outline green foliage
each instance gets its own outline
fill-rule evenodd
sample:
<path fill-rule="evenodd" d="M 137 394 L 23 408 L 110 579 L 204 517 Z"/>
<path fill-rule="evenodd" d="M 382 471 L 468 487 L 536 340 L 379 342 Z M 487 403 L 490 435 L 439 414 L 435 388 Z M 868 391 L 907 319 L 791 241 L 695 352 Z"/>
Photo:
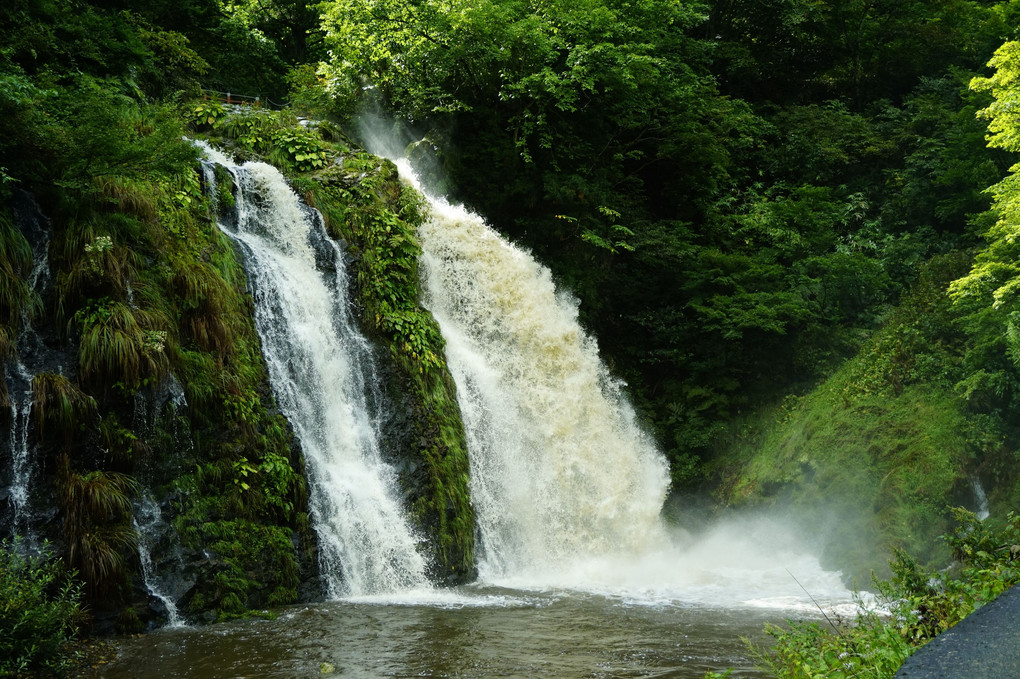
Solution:
<path fill-rule="evenodd" d="M 137 536 L 130 524 L 132 500 L 140 490 L 138 482 L 130 476 L 114 472 L 93 471 L 82 473 L 75 471 L 68 455 L 62 455 L 58 461 L 57 487 L 59 504 L 63 514 L 63 534 L 67 544 L 67 562 L 80 573 L 91 601 L 96 602 L 102 601 L 107 605 L 120 598 L 126 593 L 128 554 L 134 550 Z"/>
<path fill-rule="evenodd" d="M 204 523 L 191 530 L 180 532 L 188 547 L 205 549 L 216 558 L 215 565 L 188 604 L 189 610 L 196 615 L 211 611 L 217 622 L 251 615 L 252 610 L 291 603 L 296 600 L 299 580 L 299 567 L 289 531 L 282 527 L 242 520 L 219 520 Z"/>
<path fill-rule="evenodd" d="M 295 118 L 289 113 L 255 109 L 228 116 L 218 121 L 212 131 L 233 140 L 246 151 L 253 152 L 287 171 L 310 172 L 325 168 L 331 161 L 330 149 L 315 131 L 299 127 Z"/>
<path fill-rule="evenodd" d="M 988 127 L 990 134 L 988 140 L 990 146 L 1020 152 L 1020 116 L 1017 112 L 1017 104 L 1020 97 L 1020 42 L 1010 41 L 1002 45 L 987 65 L 995 69 L 995 74 L 987 78 L 975 78 L 970 85 L 974 90 L 990 92 L 994 100 L 990 105 L 981 111 L 981 116 L 989 120 Z"/>
<path fill-rule="evenodd" d="M 416 483 L 410 506 L 418 522 L 430 536 L 436 558 L 437 576 L 462 580 L 473 568 L 474 516 L 469 497 L 467 448 L 453 381 L 445 362 L 444 343 L 437 323 L 421 305 L 418 271 L 419 245 L 414 231 L 425 217 L 422 198 L 399 183 L 393 164 L 362 153 L 345 156 L 342 167 L 333 167 L 307 184 L 310 201 L 322 211 L 331 234 L 344 239 L 357 257 L 358 290 L 367 328 L 387 345 L 405 394 L 397 397 L 411 401 L 413 436 L 426 478 L 425 484 Z"/>
<path fill-rule="evenodd" d="M 191 111 L 188 117 L 188 122 L 197 129 L 209 128 L 215 125 L 216 122 L 223 117 L 226 111 L 225 107 L 219 102 L 212 100 L 206 100 L 197 103 Z"/>
<path fill-rule="evenodd" d="M 764 631 L 775 639 L 775 647 L 770 651 L 759 650 L 758 658 L 761 665 L 777 676 L 793 679 L 817 679 L 821 677 L 847 679 L 854 677 L 878 679 L 892 677 L 913 649 L 894 627 L 884 625 L 876 613 L 861 612 L 852 625 L 840 623 L 836 635 L 818 623 L 789 622 L 787 628 L 769 624 Z"/>
<path fill-rule="evenodd" d="M 276 132 L 273 136 L 273 142 L 276 147 L 286 151 L 288 160 L 300 171 L 306 172 L 324 168 L 327 162 L 328 154 L 322 140 L 314 134 L 305 130 L 283 129 Z"/>
<path fill-rule="evenodd" d="M 746 421 L 744 430 L 725 439 L 711 468 L 721 477 L 720 498 L 729 503 L 791 501 L 820 533 L 840 535 L 824 544 L 825 560 L 856 578 L 881 565 L 889 549 L 905 548 L 928 562 L 942 558 L 932 542 L 948 525 L 947 507 L 968 483 L 966 470 L 972 461 L 995 452 L 995 442 L 988 440 L 981 422 L 972 420 L 953 389 L 960 372 L 961 341 L 944 287 L 969 263 L 966 255 L 952 254 L 931 260 L 916 285 L 856 357 L 846 362 L 835 374 L 802 397 L 787 397 L 780 405 Z"/>
<path fill-rule="evenodd" d="M 145 380 L 157 380 L 166 374 L 169 364 L 165 350 L 165 332 L 160 329 L 154 316 L 138 309 L 132 309 L 124 304 L 104 299 L 77 311 L 73 322 L 80 332 L 79 349 L 79 370 L 82 381 L 105 389 L 117 385 L 130 390 L 137 388 Z"/>
<path fill-rule="evenodd" d="M 70 667 L 68 644 L 77 634 L 82 615 L 80 586 L 73 581 L 73 574 L 67 572 L 61 560 L 52 557 L 48 547 L 39 555 L 26 555 L 22 544 L 18 541 L 11 542 L 4 540 L 0 545 L 0 675 L 9 677 L 30 676 L 62 676 Z"/>
<path fill-rule="evenodd" d="M 84 393 L 63 376 L 51 373 L 41 373 L 35 375 L 32 380 L 33 401 L 32 406 L 32 418 L 35 423 L 37 434 L 42 441 L 53 438 L 57 439 L 65 446 L 69 445 L 75 437 L 80 437 L 96 417 L 97 407 L 95 399 Z"/>
<path fill-rule="evenodd" d="M 23 311 L 32 311 L 35 305 L 34 294 L 29 285 L 28 280 L 33 261 L 32 251 L 24 236 L 15 227 L 7 211 L 0 211 L 0 324 L 15 332 L 20 327 Z M 3 357 L 9 355 L 9 349 L 0 353 Z"/>
<path fill-rule="evenodd" d="M 954 625 L 982 605 L 992 600 L 1020 580 L 1017 557 L 1020 551 L 1020 519 L 1011 513 L 1002 524 L 992 525 L 961 509 L 954 509 L 955 526 L 943 538 L 952 550 L 954 562 L 952 569 L 929 571 L 919 566 L 916 560 L 904 552 L 898 552 L 892 564 L 892 579 L 877 582 L 881 603 L 890 613 L 884 616 L 863 607 L 852 621 L 837 620 L 832 631 L 817 623 L 790 622 L 787 628 L 771 625 L 765 629 L 775 640 L 773 647 L 755 649 L 762 666 L 781 677 L 812 679 L 819 677 L 892 677 L 906 658 L 917 648 Z"/>

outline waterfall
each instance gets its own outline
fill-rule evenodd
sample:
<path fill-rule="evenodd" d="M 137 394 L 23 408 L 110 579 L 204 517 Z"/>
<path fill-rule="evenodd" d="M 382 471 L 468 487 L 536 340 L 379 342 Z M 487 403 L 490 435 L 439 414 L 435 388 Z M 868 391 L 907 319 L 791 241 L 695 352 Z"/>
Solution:
<path fill-rule="evenodd" d="M 658 516 L 668 485 L 666 461 L 635 421 L 634 413 L 599 358 L 595 341 L 579 326 L 576 301 L 556 289 L 549 272 L 526 252 L 501 239 L 479 216 L 440 200 L 432 200 L 431 218 L 419 230 L 428 309 L 436 316 L 447 343 L 447 360 L 457 383 L 470 454 L 471 490 L 481 537 L 479 570 L 482 579 L 493 580 L 557 570 L 565 565 L 648 550 L 665 538 Z"/>
<path fill-rule="evenodd" d="M 10 458 L 9 485 L 7 491 L 9 511 L 9 534 L 22 536 L 28 549 L 36 549 L 38 540 L 31 523 L 30 491 L 36 464 L 31 436 L 32 382 L 35 374 L 42 371 L 51 359 L 48 350 L 33 327 L 27 308 L 23 309 L 19 333 L 15 341 L 16 355 L 7 362 L 5 376 L 10 404 L 10 426 L 8 448 Z M 28 279 L 29 286 L 35 295 L 41 298 L 50 282 L 50 273 L 48 256 L 49 236 L 48 225 L 34 199 L 28 193 L 18 192 L 12 206 L 16 224 L 31 245 L 33 256 L 33 267 Z"/>
<path fill-rule="evenodd" d="M 166 611 L 168 627 L 181 627 L 186 624 L 179 612 L 174 598 L 168 593 L 166 585 L 160 580 L 152 559 L 152 551 L 155 546 L 153 536 L 159 535 L 165 528 L 162 513 L 156 501 L 146 491 L 142 497 L 133 514 L 132 524 L 138 536 L 137 548 L 141 569 L 143 584 L 151 596 L 163 604 Z"/>
<path fill-rule="evenodd" d="M 971 478 L 972 489 L 975 497 L 976 507 L 975 513 L 978 519 L 982 521 L 988 518 L 990 514 L 988 500 L 983 486 L 979 478 L 976 475 Z"/>
<path fill-rule="evenodd" d="M 276 400 L 293 427 L 305 454 L 310 495 L 310 516 L 318 536 L 321 571 L 329 598 L 398 592 L 427 586 L 427 563 L 419 550 L 420 540 L 404 517 L 395 469 L 383 460 L 379 449 L 378 406 L 382 401 L 369 344 L 357 328 L 350 307 L 346 269 L 341 248 L 327 236 L 319 213 L 303 204 L 275 168 L 256 161 L 238 166 L 207 147 L 206 155 L 232 173 L 236 190 L 234 218 L 218 225 L 240 248 L 256 308 L 255 319 Z"/>
<path fill-rule="evenodd" d="M 599 357 L 595 341 L 579 325 L 577 301 L 556 288 L 550 272 L 525 251 L 504 240 L 476 214 L 430 197 L 431 217 L 419 229 L 426 303 L 444 333 L 448 363 L 457 385 L 470 456 L 470 487 L 479 530 L 479 579 L 495 585 L 532 590 L 579 590 L 651 605 L 679 602 L 710 606 L 815 610 L 817 605 L 844 607 L 853 599 L 838 574 L 824 570 L 792 523 L 773 516 L 731 517 L 694 536 L 661 520 L 660 510 L 668 488 L 667 463 L 637 422 L 631 406 Z M 397 161 L 404 177 L 416 184 L 405 161 Z"/>
<path fill-rule="evenodd" d="M 10 533 L 24 538 L 30 547 L 34 544 L 34 534 L 28 522 L 29 516 L 29 491 L 34 469 L 34 462 L 30 440 L 32 396 L 32 375 L 21 360 L 15 359 L 9 365 L 6 376 L 10 405 L 10 420 L 9 443 L 10 459 L 10 484 L 8 492 L 8 498 L 10 509 Z"/>

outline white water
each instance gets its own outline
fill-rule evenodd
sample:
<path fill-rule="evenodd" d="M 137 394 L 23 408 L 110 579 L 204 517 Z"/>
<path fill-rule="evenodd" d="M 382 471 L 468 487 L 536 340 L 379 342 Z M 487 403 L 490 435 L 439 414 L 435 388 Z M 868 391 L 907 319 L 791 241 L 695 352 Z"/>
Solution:
<path fill-rule="evenodd" d="M 22 309 L 21 325 L 16 342 L 16 356 L 7 363 L 6 375 L 10 405 L 11 428 L 9 434 L 9 448 L 11 459 L 9 499 L 11 510 L 10 530 L 13 535 L 22 537 L 27 548 L 33 551 L 39 547 L 36 532 L 31 524 L 30 491 L 36 465 L 33 447 L 30 439 L 31 413 L 33 397 L 32 382 L 42 348 L 42 342 L 33 328 L 27 309 Z M 33 250 L 33 267 L 28 280 L 29 288 L 37 295 L 41 295 L 49 283 L 50 275 L 48 256 L 49 233 L 39 221 L 27 225 L 40 231 Z M 30 218 L 34 220 L 41 219 L 41 214 L 33 202 L 34 214 Z"/>
<path fill-rule="evenodd" d="M 327 595 L 332 598 L 378 594 L 427 588 L 426 563 L 419 550 L 420 540 L 403 516 L 395 470 L 380 458 L 377 427 L 371 411 L 372 390 L 378 388 L 368 344 L 351 317 L 345 268 L 340 248 L 326 236 L 319 214 L 303 205 L 276 169 L 260 162 L 235 165 L 220 154 L 206 154 L 229 169 L 235 178 L 237 225 L 219 225 L 241 248 L 256 308 L 256 322 L 276 399 L 294 428 L 305 454 L 310 492 L 310 515 L 319 539 L 320 564 Z"/>
<path fill-rule="evenodd" d="M 427 304 L 441 326 L 466 428 L 471 462 L 471 491 L 480 533 L 479 571 L 482 582 L 523 590 L 579 590 L 645 604 L 669 603 L 813 610 L 816 602 L 853 612 L 852 598 L 837 573 L 825 571 L 786 525 L 777 521 L 731 522 L 695 539 L 666 528 L 659 514 L 668 487 L 667 462 L 635 421 L 634 413 L 598 356 L 596 342 L 578 325 L 576 301 L 556 289 L 550 273 L 525 251 L 505 241 L 478 216 L 441 200 L 431 199 L 431 219 L 419 230 Z M 402 173 L 414 181 L 406 163 L 400 162 Z"/>
<path fill-rule="evenodd" d="M 9 448 L 11 456 L 11 464 L 9 498 L 11 509 L 11 530 L 14 535 L 19 535 L 28 541 L 30 547 L 34 546 L 33 532 L 28 524 L 28 513 L 29 491 L 34 469 L 32 451 L 29 439 L 31 423 L 32 393 L 32 376 L 20 359 L 12 362 L 14 374 L 8 377 L 8 389 L 10 404 L 11 427 L 9 433 Z"/>
<path fill-rule="evenodd" d="M 134 513 L 132 523 L 138 537 L 137 549 L 142 573 L 143 582 L 150 595 L 157 599 L 164 605 L 167 615 L 167 627 L 183 627 L 185 623 L 172 596 L 167 593 L 156 572 L 152 559 L 152 549 L 155 545 L 150 544 L 151 537 L 156 534 L 163 525 L 162 514 L 159 506 L 148 493 L 143 493 L 141 501 Z"/>
<path fill-rule="evenodd" d="M 983 521 L 990 516 L 989 506 L 987 496 L 979 478 L 976 476 L 972 476 L 972 489 L 974 493 L 977 506 L 975 513 L 978 519 Z"/>

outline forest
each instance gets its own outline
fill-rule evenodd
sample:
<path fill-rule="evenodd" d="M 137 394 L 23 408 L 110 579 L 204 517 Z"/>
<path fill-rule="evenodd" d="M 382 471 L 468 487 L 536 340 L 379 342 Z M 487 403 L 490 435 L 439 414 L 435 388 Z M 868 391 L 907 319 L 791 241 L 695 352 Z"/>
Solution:
<path fill-rule="evenodd" d="M 668 516 L 693 503 L 713 513 L 765 507 L 795 512 L 808 533 L 825 537 L 821 561 L 867 589 L 873 572 L 913 597 L 952 598 L 944 621 L 924 620 L 897 637 L 919 644 L 1020 577 L 1007 548 L 1020 529 L 1012 513 L 1020 503 L 1020 76 L 1020 2 L 1013 0 L 236 0 L 6 0 L 0 12 L 0 354 L 4 358 L 3 417 L 12 434 L 0 462 L 13 465 L 18 418 L 38 460 L 42 534 L 56 560 L 22 555 L 12 472 L 2 471 L 0 601 L 8 612 L 32 594 L 49 635 L 33 653 L 1 640 L 0 651 L 24 665 L 0 665 L 4 677 L 64 672 L 59 649 L 73 629 L 136 632 L 151 623 L 138 601 L 135 513 L 144 488 L 157 488 L 198 576 L 185 604 L 192 620 L 212 623 L 315 597 L 319 563 L 302 448 L 272 395 L 239 254 L 209 222 L 233 203 L 230 178 L 221 172 L 215 205 L 192 138 L 211 140 L 241 157 L 275 165 L 352 253 L 365 332 L 379 345 L 402 419 L 390 423 L 392 447 L 414 451 L 400 481 L 413 519 L 429 538 L 432 579 L 460 584 L 476 574 L 474 512 L 468 493 L 467 442 L 437 323 L 421 305 L 415 231 L 426 218 L 422 204 L 373 153 L 407 155 L 427 191 L 468 207 L 551 270 L 669 466 Z M 937 594 L 919 574 L 939 571 L 953 557 L 974 580 Z M 780 677 L 798 675 L 779 655 L 767 662 Z M 39 252 L 49 257 L 45 291 L 37 290 Z M 963 509 L 991 513 L 980 525 Z M 860 633 L 886 634 L 874 619 Z M 17 584 L 34 573 L 34 594 Z"/>

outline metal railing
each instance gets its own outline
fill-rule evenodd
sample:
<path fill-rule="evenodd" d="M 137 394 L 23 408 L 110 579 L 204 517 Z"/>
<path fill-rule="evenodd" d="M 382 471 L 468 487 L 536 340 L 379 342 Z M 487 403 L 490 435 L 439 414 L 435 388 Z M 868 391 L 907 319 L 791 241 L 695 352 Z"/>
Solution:
<path fill-rule="evenodd" d="M 239 94 L 208 89 L 202 89 L 203 97 L 208 100 L 213 100 L 225 103 L 229 105 L 244 105 L 258 107 L 265 107 L 279 110 L 285 108 L 287 104 L 273 101 L 271 99 L 254 96 Z"/>

